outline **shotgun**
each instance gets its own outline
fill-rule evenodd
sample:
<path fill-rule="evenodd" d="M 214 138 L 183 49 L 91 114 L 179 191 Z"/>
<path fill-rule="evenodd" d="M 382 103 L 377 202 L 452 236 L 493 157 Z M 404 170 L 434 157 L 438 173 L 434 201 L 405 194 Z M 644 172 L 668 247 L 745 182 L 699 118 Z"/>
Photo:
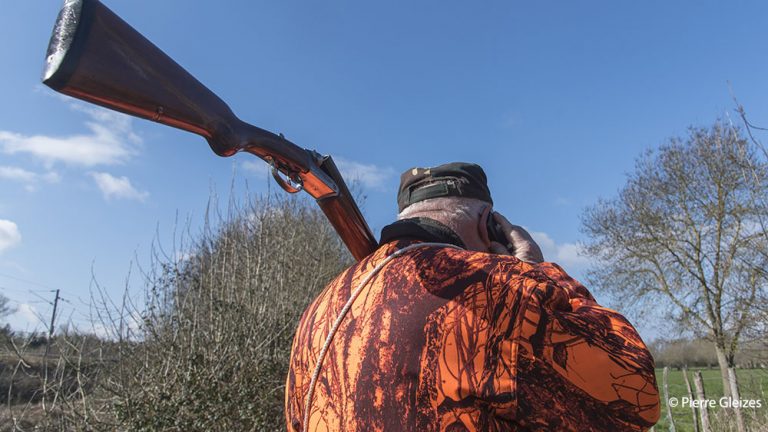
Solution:
<path fill-rule="evenodd" d="M 118 111 L 188 131 L 203 136 L 217 155 L 227 157 L 241 151 L 257 155 L 271 166 L 273 176 L 280 186 L 289 193 L 305 191 L 314 198 L 355 259 L 360 260 L 375 250 L 377 242 L 331 157 L 297 146 L 283 137 L 240 120 L 226 103 L 137 31 L 97 0 L 65 0 L 54 27 L 47 52 L 42 83 L 61 93 Z"/>

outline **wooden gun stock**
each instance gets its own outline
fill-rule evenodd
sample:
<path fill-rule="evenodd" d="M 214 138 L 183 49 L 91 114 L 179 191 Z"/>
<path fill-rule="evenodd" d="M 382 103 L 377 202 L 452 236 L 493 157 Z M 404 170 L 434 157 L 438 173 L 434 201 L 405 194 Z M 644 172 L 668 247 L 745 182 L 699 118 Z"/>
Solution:
<path fill-rule="evenodd" d="M 203 136 L 215 153 L 221 156 L 230 156 L 240 151 L 252 153 L 272 165 L 274 176 L 281 172 L 315 198 L 323 211 L 354 257 L 359 260 L 375 250 L 377 242 L 331 158 L 297 146 L 282 137 L 244 122 L 236 117 L 227 104 L 152 43 L 97 0 L 66 0 L 55 25 L 47 53 L 43 82 L 56 91 L 115 110 L 185 130 Z M 289 192 L 296 192 L 282 180 L 281 185 Z"/>

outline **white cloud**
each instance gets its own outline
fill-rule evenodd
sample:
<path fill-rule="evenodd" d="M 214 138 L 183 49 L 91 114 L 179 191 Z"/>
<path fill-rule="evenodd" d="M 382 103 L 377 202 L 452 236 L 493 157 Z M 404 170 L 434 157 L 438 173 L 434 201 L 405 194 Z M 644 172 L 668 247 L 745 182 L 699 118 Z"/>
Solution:
<path fill-rule="evenodd" d="M 0 179 L 4 179 L 19 182 L 25 184 L 28 190 L 34 190 L 36 185 L 41 182 L 52 183 L 58 183 L 61 179 L 60 175 L 54 171 L 50 171 L 46 173 L 37 173 L 19 167 L 11 166 L 0 166 Z"/>
<path fill-rule="evenodd" d="M 122 330 L 118 324 L 112 324 L 106 325 L 99 320 L 91 320 L 90 327 L 90 332 L 86 331 L 82 327 L 78 330 L 90 333 L 104 339 L 115 340 L 120 337 L 135 340 L 140 338 L 144 321 L 138 312 L 129 313 L 122 317 L 123 321 Z M 122 335 L 118 334 L 122 331 Z"/>
<path fill-rule="evenodd" d="M 32 325 L 40 324 L 40 315 L 33 306 L 25 303 L 23 303 L 18 306 L 15 315 L 22 320 Z"/>
<path fill-rule="evenodd" d="M 6 322 L 14 329 L 26 331 L 30 331 L 46 326 L 36 308 L 30 304 L 20 303 L 15 307 L 14 313 L 8 315 L 4 320 Z"/>
<path fill-rule="evenodd" d="M 139 191 L 133 186 L 128 178 L 124 176 L 120 177 L 115 177 L 108 173 L 104 172 L 92 172 L 90 174 L 103 194 L 104 198 L 108 200 L 112 198 L 123 199 L 131 199 L 140 201 L 144 201 L 150 194 L 145 191 Z"/>
<path fill-rule="evenodd" d="M 14 222 L 7 220 L 0 219 L 0 252 L 10 248 L 17 245 L 21 243 L 22 238 L 18 226 Z"/>
<path fill-rule="evenodd" d="M 9 180 L 22 182 L 29 183 L 35 181 L 37 177 L 36 173 L 17 167 L 7 166 L 0 166 L 0 177 Z"/>
<path fill-rule="evenodd" d="M 176 251 L 174 255 L 176 263 L 182 263 L 191 259 L 195 257 L 195 253 L 190 251 L 185 252 L 181 251 Z"/>
<path fill-rule="evenodd" d="M 379 167 L 375 165 L 362 163 L 346 159 L 342 157 L 334 156 L 333 159 L 348 186 L 357 181 L 363 186 L 370 189 L 383 189 L 388 181 L 395 176 L 394 170 L 388 167 Z M 260 160 L 247 160 L 242 162 L 242 166 L 245 170 L 260 176 L 264 176 L 270 174 L 270 166 L 266 163 Z"/>
<path fill-rule="evenodd" d="M 270 173 L 270 169 L 269 165 L 265 162 L 259 159 L 255 160 L 246 160 L 242 162 L 243 169 L 249 172 L 263 177 Z"/>
<path fill-rule="evenodd" d="M 745 221 L 743 225 L 742 230 L 744 237 L 752 236 L 756 234 L 762 233 L 764 235 L 768 235 L 768 226 L 765 225 L 767 221 L 760 219 L 755 220 L 749 220 Z"/>
<path fill-rule="evenodd" d="M 546 261 L 554 262 L 570 269 L 584 268 L 589 264 L 589 260 L 583 252 L 582 247 L 575 243 L 568 243 L 558 244 L 547 234 L 543 232 L 531 232 L 532 237 L 542 250 Z"/>
<path fill-rule="evenodd" d="M 373 189 L 383 189 L 388 181 L 394 177 L 396 173 L 391 167 L 381 167 L 371 164 L 367 164 L 349 160 L 341 157 L 334 157 L 334 160 L 345 181 L 348 185 L 354 181 L 358 181 L 365 187 Z"/>
<path fill-rule="evenodd" d="M 90 333 L 102 339 L 115 339 L 113 336 L 114 332 L 113 328 L 105 326 L 104 324 L 98 323 L 94 323 L 91 325 L 91 329 Z M 82 329 L 78 329 L 84 333 L 89 333 Z"/>
<path fill-rule="evenodd" d="M 6 154 L 27 154 L 42 161 L 49 167 L 57 162 L 88 167 L 100 165 L 110 165 L 123 163 L 136 153 L 136 146 L 141 143 L 140 137 L 132 130 L 131 117 L 101 108 L 85 106 L 79 103 L 70 105 L 75 109 L 84 112 L 92 119 L 85 123 L 89 133 L 62 137 L 42 135 L 24 135 L 8 131 L 0 131 L 0 151 Z"/>

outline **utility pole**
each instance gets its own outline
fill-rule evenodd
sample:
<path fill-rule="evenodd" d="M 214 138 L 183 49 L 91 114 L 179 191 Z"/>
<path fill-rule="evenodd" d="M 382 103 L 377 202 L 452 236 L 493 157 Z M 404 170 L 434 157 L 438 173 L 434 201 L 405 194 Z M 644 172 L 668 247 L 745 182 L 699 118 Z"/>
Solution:
<path fill-rule="evenodd" d="M 57 307 L 60 297 L 60 290 L 56 289 L 56 293 L 53 305 L 53 311 L 52 313 L 50 325 L 48 338 L 48 342 L 50 345 L 50 339 L 52 338 L 54 331 L 55 318 L 57 309 Z"/>
<path fill-rule="evenodd" d="M 53 304 L 53 311 L 51 316 L 51 320 L 50 324 L 48 337 L 46 342 L 46 346 L 44 356 L 44 371 L 43 390 L 42 405 L 45 412 L 46 409 L 46 401 L 48 382 L 48 356 L 50 348 L 52 337 L 54 332 L 55 320 L 56 315 L 57 307 L 60 297 L 60 290 L 56 289 L 55 293 L 55 298 Z"/>

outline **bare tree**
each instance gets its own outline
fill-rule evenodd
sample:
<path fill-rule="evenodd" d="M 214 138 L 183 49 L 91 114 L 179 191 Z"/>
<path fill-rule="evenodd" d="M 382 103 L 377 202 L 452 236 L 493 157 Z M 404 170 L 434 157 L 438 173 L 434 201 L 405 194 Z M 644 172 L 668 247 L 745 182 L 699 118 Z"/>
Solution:
<path fill-rule="evenodd" d="M 634 171 L 616 197 L 598 202 L 583 214 L 583 231 L 591 238 L 585 249 L 599 262 L 588 274 L 593 285 L 611 291 L 626 304 L 635 306 L 635 310 L 650 310 L 663 313 L 671 326 L 677 326 L 685 332 L 704 337 L 713 342 L 726 390 L 728 367 L 732 366 L 744 331 L 756 322 L 757 305 L 764 303 L 766 291 L 767 238 L 762 233 L 760 221 L 767 214 L 764 202 L 752 198 L 768 194 L 768 166 L 756 156 L 754 147 L 739 131 L 718 121 L 710 128 L 690 128 L 687 138 L 673 138 L 656 151 L 648 151 L 637 160 Z M 753 175 L 749 180 L 744 174 L 744 166 L 749 166 Z"/>
<path fill-rule="evenodd" d="M 768 149 L 759 138 L 759 135 L 768 132 L 768 128 L 763 127 L 752 124 L 748 118 L 746 110 L 733 95 L 734 102 L 736 106 L 736 110 L 741 120 L 751 144 L 757 149 L 757 156 L 762 161 L 768 161 Z M 762 301 L 757 307 L 760 312 L 756 325 L 748 332 L 748 336 L 754 348 L 761 352 L 768 348 L 768 340 L 766 336 L 768 328 L 768 301 Z M 762 181 L 758 167 L 746 163 L 742 168 L 743 174 L 747 180 L 758 184 Z M 758 220 L 759 224 L 759 228 L 764 238 L 768 239 L 768 214 L 762 214 Z M 760 203 L 763 207 L 768 207 L 768 196 L 761 193 L 756 193 L 752 198 L 753 201 Z M 762 356 L 764 361 L 768 357 Z"/>
<path fill-rule="evenodd" d="M 11 314 L 16 310 L 10 306 L 9 303 L 9 299 L 1 294 L 0 295 L 0 319 L 1 319 Z"/>

